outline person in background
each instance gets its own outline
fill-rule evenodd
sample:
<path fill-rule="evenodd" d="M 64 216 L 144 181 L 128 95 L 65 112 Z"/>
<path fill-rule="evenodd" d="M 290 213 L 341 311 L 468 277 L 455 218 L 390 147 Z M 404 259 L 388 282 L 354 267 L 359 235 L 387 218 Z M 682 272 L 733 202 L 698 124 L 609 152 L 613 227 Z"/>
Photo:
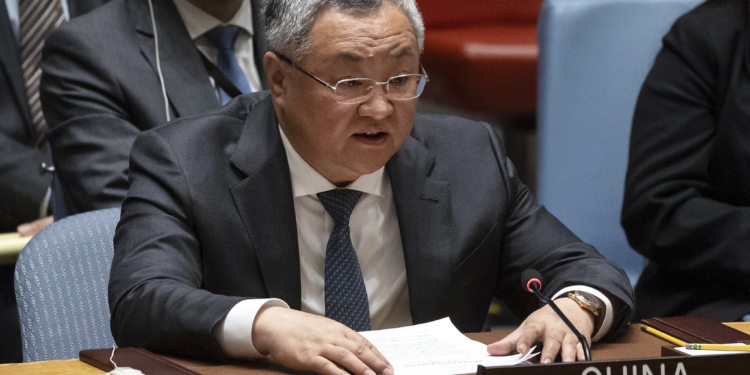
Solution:
<path fill-rule="evenodd" d="M 128 188 L 128 157 L 133 141 L 140 133 L 178 117 L 196 114 L 218 108 L 234 96 L 266 87 L 261 61 L 266 49 L 263 28 L 257 17 L 258 0 L 116 0 L 62 27 L 48 39 L 43 51 L 41 99 L 49 127 L 48 137 L 57 174 L 61 184 L 66 206 L 70 214 L 120 206 Z"/>
<path fill-rule="evenodd" d="M 268 357 L 290 368 L 329 374 L 393 374 L 387 360 L 356 331 L 413 325 L 448 316 L 462 332 L 481 331 L 493 295 L 506 302 L 517 316 L 527 318 L 514 333 L 487 348 L 490 354 L 526 353 L 536 341 L 543 342 L 542 363 L 552 362 L 560 352 L 563 362 L 584 358 L 580 344 L 560 318 L 519 285 L 522 271 L 533 267 L 546 276 L 545 294 L 558 299 L 558 305 L 589 341 L 614 337 L 625 327 L 633 309 L 632 288 L 623 270 L 581 241 L 534 200 L 506 156 L 501 141 L 489 125 L 449 116 L 416 115 L 416 103 L 429 78 L 420 62 L 425 30 L 415 0 L 268 0 L 263 12 L 270 47 L 263 60 L 270 91 L 243 95 L 217 111 L 180 120 L 142 134 L 135 140 L 130 161 L 130 186 L 115 235 L 109 290 L 112 334 L 118 344 L 211 359 Z M 576 300 L 576 293 L 596 307 L 589 311 Z"/>
<path fill-rule="evenodd" d="M 630 151 L 622 213 L 622 225 L 633 248 L 648 258 L 649 262 L 635 288 L 637 307 L 635 318 L 699 315 L 711 317 L 722 322 L 750 320 L 750 184 L 750 9 L 748 0 L 713 0 L 704 3 L 678 19 L 663 40 L 663 45 L 642 87 L 635 110 L 630 143 Z"/>
<path fill-rule="evenodd" d="M 68 19 L 81 15 L 106 2 L 106 0 L 0 0 L 0 233 L 18 231 L 21 236 L 32 236 L 52 222 L 49 207 L 51 175 L 45 173 L 41 164 L 48 161 L 48 150 L 44 136 L 47 126 L 41 111 L 39 93 L 41 48 L 47 35 Z M 14 265 L 2 265 L 0 269 L 0 363 L 22 362 L 20 331 L 13 287 L 13 277 Z"/>

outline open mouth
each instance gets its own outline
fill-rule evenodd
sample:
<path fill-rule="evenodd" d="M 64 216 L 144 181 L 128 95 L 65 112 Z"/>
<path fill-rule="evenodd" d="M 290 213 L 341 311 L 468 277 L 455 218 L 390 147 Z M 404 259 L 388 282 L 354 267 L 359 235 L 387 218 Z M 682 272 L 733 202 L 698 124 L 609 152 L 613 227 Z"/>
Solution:
<path fill-rule="evenodd" d="M 386 137 L 387 133 L 381 132 L 367 132 L 365 133 L 358 133 L 353 135 L 356 137 L 365 140 L 372 140 L 374 141 L 382 139 Z"/>

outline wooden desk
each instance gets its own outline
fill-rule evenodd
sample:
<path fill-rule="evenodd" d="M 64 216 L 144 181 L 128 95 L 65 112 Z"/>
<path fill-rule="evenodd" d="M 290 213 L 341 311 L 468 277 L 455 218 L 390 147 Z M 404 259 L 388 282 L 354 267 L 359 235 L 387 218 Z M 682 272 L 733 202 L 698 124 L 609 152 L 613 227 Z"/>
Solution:
<path fill-rule="evenodd" d="M 631 325 L 625 335 L 616 343 L 593 344 L 592 353 L 592 360 L 621 359 L 660 357 L 661 353 L 661 347 L 667 342 L 641 331 L 639 325 Z M 290 374 L 288 370 L 268 362 L 260 363 L 247 363 L 224 365 L 212 365 L 181 359 L 172 358 L 172 360 L 190 369 L 205 375 L 233 375 L 248 374 L 248 369 L 253 369 L 253 375 L 267 375 Z M 496 332 L 466 334 L 470 338 L 488 344 L 499 340 L 508 335 L 511 331 L 494 331 Z"/>
<path fill-rule="evenodd" d="M 0 364 L 0 375 L 10 374 L 19 375 L 101 375 L 106 373 L 77 359 L 71 359 L 69 360 L 47 361 L 18 364 Z"/>
<path fill-rule="evenodd" d="M 14 264 L 16 261 L 20 252 L 32 237 L 22 237 L 17 233 L 2 233 L 0 236 L 0 265 L 9 264 Z"/>
<path fill-rule="evenodd" d="M 625 335 L 616 343 L 595 343 L 592 348 L 592 360 L 628 359 L 660 357 L 661 353 L 661 347 L 669 343 L 641 331 L 638 324 L 632 324 Z M 208 375 L 238 375 L 242 374 L 264 375 L 295 374 L 284 368 L 268 361 L 242 362 L 221 365 L 169 357 L 172 361 L 201 374 Z M 76 359 L 59 361 L 37 362 L 33 363 L 0 365 L 0 374 L 40 375 L 45 374 L 56 375 L 79 374 L 85 375 L 92 374 L 100 375 L 105 373 Z M 507 335 L 511 331 L 494 331 L 496 332 L 466 334 L 473 339 L 488 344 L 499 340 Z M 750 323 L 731 324 L 742 331 L 750 331 Z"/>

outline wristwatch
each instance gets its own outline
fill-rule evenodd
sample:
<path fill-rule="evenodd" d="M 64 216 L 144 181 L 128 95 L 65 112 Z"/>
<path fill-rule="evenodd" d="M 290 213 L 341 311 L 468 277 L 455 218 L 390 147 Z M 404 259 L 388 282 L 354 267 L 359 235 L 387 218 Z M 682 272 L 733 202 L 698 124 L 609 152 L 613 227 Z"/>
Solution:
<path fill-rule="evenodd" d="M 584 292 L 575 291 L 566 295 L 577 303 L 583 308 L 591 312 L 598 318 L 602 310 L 598 299 L 592 295 Z"/>
<path fill-rule="evenodd" d="M 568 293 L 567 297 L 575 301 L 582 308 L 590 312 L 595 316 L 595 320 L 594 333 L 596 333 L 603 322 L 602 309 L 601 305 L 600 300 L 593 295 L 589 293 L 577 291 L 573 291 L 575 292 Z"/>

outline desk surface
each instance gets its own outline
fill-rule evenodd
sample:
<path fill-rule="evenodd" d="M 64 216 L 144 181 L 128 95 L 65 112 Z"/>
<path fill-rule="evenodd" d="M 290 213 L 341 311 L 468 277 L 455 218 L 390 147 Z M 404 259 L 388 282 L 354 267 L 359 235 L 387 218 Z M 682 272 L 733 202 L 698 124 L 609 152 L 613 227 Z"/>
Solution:
<path fill-rule="evenodd" d="M 0 265 L 7 264 L 14 264 L 20 252 L 32 237 L 22 237 L 17 233 L 0 233 Z"/>
<path fill-rule="evenodd" d="M 106 373 L 77 359 L 71 359 L 69 360 L 48 361 L 17 364 L 0 364 L 0 374 L 29 375 L 93 375 L 101 375 Z"/>
<path fill-rule="evenodd" d="M 662 346 L 669 343 L 641 331 L 638 324 L 633 324 L 617 343 L 595 343 L 592 348 L 592 360 L 629 359 L 656 357 L 660 357 Z M 201 374 L 208 375 L 220 374 L 225 375 L 253 374 L 257 375 L 290 374 L 290 372 L 282 367 L 267 361 L 243 362 L 221 365 L 207 363 L 175 358 L 169 358 L 177 363 Z M 54 375 L 77 374 L 85 375 L 92 374 L 100 375 L 105 373 L 76 359 L 69 360 L 0 365 L 0 374 L 40 375 L 45 374 Z M 466 334 L 470 338 L 488 344 L 499 340 L 507 335 L 510 331 L 494 331 L 496 332 Z M 729 323 L 727 324 L 750 334 L 750 323 Z"/>
<path fill-rule="evenodd" d="M 620 359 L 637 358 L 660 357 L 661 353 L 661 347 L 667 342 L 639 330 L 640 325 L 631 325 L 625 335 L 616 343 L 595 343 L 592 349 L 592 360 Z M 259 363 L 248 363 L 224 365 L 208 365 L 197 362 L 180 359 L 171 359 L 175 362 L 204 375 L 233 375 L 248 374 L 248 369 L 254 369 L 253 375 L 289 374 L 289 372 L 279 366 L 266 361 Z M 496 332 L 466 334 L 473 339 L 488 344 L 499 340 L 506 336 L 511 331 L 494 331 Z"/>

